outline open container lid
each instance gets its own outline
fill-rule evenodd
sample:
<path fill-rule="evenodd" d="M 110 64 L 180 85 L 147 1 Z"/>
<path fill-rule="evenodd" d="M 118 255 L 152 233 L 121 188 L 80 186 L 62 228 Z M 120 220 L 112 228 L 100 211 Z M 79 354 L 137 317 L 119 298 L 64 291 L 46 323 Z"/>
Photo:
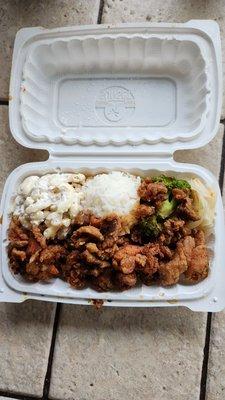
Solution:
<path fill-rule="evenodd" d="M 210 141 L 216 134 L 219 122 L 222 99 L 222 77 L 220 37 L 217 22 L 194 20 L 183 24 L 126 24 L 118 26 L 104 25 L 61 28 L 50 30 L 39 28 L 26 28 L 19 31 L 16 37 L 11 77 L 9 114 L 11 131 L 15 139 L 25 147 L 47 149 L 52 157 L 59 155 L 138 155 L 171 155 L 175 150 L 201 147 Z"/>

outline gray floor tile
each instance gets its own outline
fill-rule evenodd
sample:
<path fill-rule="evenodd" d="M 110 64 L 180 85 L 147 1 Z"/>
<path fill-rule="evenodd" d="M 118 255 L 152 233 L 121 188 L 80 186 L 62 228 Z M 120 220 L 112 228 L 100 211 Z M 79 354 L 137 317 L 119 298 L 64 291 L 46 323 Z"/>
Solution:
<path fill-rule="evenodd" d="M 1 61 L 0 66 L 0 99 L 4 98 L 8 98 L 8 89 L 11 64 L 11 59 L 14 39 L 17 30 L 23 27 L 38 26 L 42 26 L 47 28 L 51 28 L 61 26 L 88 24 L 95 23 L 97 19 L 99 7 L 99 0 L 42 0 L 38 1 L 34 0 L 0 0 L 0 34 L 1 38 L 0 45 L 0 57 Z"/>
<path fill-rule="evenodd" d="M 46 372 L 51 341 L 55 306 L 49 303 L 29 301 L 21 304 L 0 303 L 0 352 L 1 356 L 0 369 L 0 390 L 32 395 L 41 396 Z"/>
<path fill-rule="evenodd" d="M 107 308 L 97 311 L 91 307 L 83 307 L 64 305 L 57 338 L 54 359 L 50 392 L 50 397 L 54 399 L 75 400 L 97 400 L 101 399 L 114 400 L 136 400 L 153 399 L 161 400 L 168 399 L 179 400 L 183 398 L 187 400 L 198 400 L 205 333 L 206 315 L 201 313 L 197 314 L 184 309 L 119 309 Z"/>

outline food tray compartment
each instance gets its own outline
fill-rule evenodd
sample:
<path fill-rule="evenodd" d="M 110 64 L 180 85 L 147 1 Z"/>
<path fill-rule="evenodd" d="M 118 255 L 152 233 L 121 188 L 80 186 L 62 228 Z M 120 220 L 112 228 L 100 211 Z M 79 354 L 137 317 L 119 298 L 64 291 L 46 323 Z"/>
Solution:
<path fill-rule="evenodd" d="M 207 71 L 207 59 L 203 56 L 201 47 L 193 40 L 185 40 L 178 37 L 158 35 L 124 35 L 120 34 L 57 39 L 36 43 L 30 47 L 23 69 L 23 78 L 21 86 L 21 116 L 23 128 L 29 138 L 36 141 L 71 144 L 79 143 L 84 144 L 113 142 L 121 145 L 129 141 L 138 144 L 159 140 L 173 142 L 179 139 L 186 140 L 192 138 L 200 133 L 205 125 L 211 98 L 210 77 Z M 135 130 L 139 130 L 138 137 Z"/>
<path fill-rule="evenodd" d="M 89 288 L 81 290 L 77 290 L 72 288 L 65 282 L 59 279 L 54 280 L 49 283 L 29 283 L 24 281 L 22 277 L 13 275 L 10 270 L 8 265 L 7 248 L 7 232 L 9 224 L 9 212 L 11 200 L 15 193 L 16 189 L 22 180 L 29 175 L 38 174 L 44 174 L 58 171 L 63 172 L 67 172 L 72 170 L 83 172 L 89 175 L 112 170 L 124 170 L 138 175 L 145 176 L 166 171 L 169 174 L 191 177 L 195 176 L 199 177 L 210 186 L 219 194 L 218 184 L 213 176 L 205 170 L 197 166 L 185 165 L 180 165 L 174 162 L 149 161 L 145 163 L 143 161 L 119 163 L 105 161 L 104 163 L 98 162 L 80 162 L 60 160 L 43 163 L 28 164 L 18 168 L 13 172 L 8 180 L 3 197 L 3 211 L 2 242 L 2 270 L 3 276 L 7 284 L 16 291 L 37 295 L 46 295 L 50 297 L 55 297 L 77 299 L 96 299 L 126 301 L 132 300 L 141 301 L 158 301 L 158 302 L 174 300 L 184 301 L 198 299 L 210 294 L 215 284 L 216 276 L 222 258 L 221 253 L 221 240 L 223 240 L 223 232 L 219 233 L 221 229 L 220 225 L 223 218 L 220 195 L 217 196 L 217 204 L 215 226 L 215 233 L 209 238 L 208 245 L 211 257 L 210 268 L 210 274 L 205 280 L 195 285 L 186 285 L 178 284 L 169 288 L 163 288 L 159 286 L 154 286 L 148 287 L 144 285 L 122 292 L 112 292 L 100 293 Z"/>

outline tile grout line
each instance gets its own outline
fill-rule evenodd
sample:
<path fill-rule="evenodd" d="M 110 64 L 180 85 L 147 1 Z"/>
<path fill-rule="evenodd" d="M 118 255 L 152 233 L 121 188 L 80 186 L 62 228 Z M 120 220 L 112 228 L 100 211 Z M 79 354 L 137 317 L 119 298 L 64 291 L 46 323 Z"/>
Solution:
<path fill-rule="evenodd" d="M 205 338 L 205 342 L 203 359 L 201 376 L 200 389 L 200 393 L 199 400 L 205 400 L 206 398 L 206 387 L 207 383 L 208 365 L 209 358 L 210 340 L 211 328 L 212 318 L 212 314 L 210 311 L 207 315 L 206 333 Z"/>
<path fill-rule="evenodd" d="M 0 390 L 0 396 L 4 397 L 10 400 L 10 399 L 23 400 L 41 400 L 41 398 L 40 397 L 23 394 L 20 394 L 12 392 L 4 391 Z"/>
<path fill-rule="evenodd" d="M 222 196 L 223 194 L 223 187 L 224 181 L 225 163 L 225 119 L 220 121 L 223 124 L 224 128 L 224 133 L 222 145 L 221 163 L 220 167 L 219 182 L 220 187 Z"/>
<path fill-rule="evenodd" d="M 59 324 L 61 308 L 63 306 L 59 303 L 57 303 L 54 320 L 52 335 L 51 343 L 49 353 L 47 369 L 44 382 L 43 389 L 43 393 L 42 400 L 48 400 L 49 393 L 51 380 L 52 365 L 53 361 L 57 332 Z"/>
<path fill-rule="evenodd" d="M 104 0 L 100 0 L 99 7 L 98 17 L 97 20 L 97 24 L 101 24 L 102 20 L 103 11 L 104 7 Z"/>
<path fill-rule="evenodd" d="M 207 383 L 208 369 L 209 357 L 210 347 L 210 343 L 211 329 L 213 313 L 209 312 L 207 315 L 206 333 L 205 338 L 204 354 L 203 358 L 202 369 L 201 378 L 200 389 L 200 393 L 199 400 L 206 400 Z M 222 123 L 224 127 L 222 146 L 222 150 L 220 163 L 219 184 L 222 196 L 223 194 L 224 173 L 225 171 L 225 120 L 221 120 L 220 123 Z"/>

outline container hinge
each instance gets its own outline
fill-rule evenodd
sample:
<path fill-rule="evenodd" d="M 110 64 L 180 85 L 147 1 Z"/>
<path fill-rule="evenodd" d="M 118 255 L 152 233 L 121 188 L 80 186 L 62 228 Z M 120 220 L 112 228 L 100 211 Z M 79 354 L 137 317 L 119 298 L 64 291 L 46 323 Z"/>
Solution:
<path fill-rule="evenodd" d="M 49 160 L 68 160 L 77 161 L 82 160 L 83 162 L 85 158 L 88 162 L 93 160 L 94 161 L 98 160 L 102 162 L 103 161 L 109 162 L 118 161 L 128 161 L 137 160 L 146 161 L 154 159 L 158 159 L 167 161 L 169 160 L 173 160 L 173 153 L 167 152 L 153 152 L 155 153 L 143 152 L 121 152 L 117 153 L 107 152 L 105 148 L 104 152 L 92 152 L 87 151 L 84 153 L 69 151 L 64 153 L 62 152 L 53 152 L 49 153 Z"/>

